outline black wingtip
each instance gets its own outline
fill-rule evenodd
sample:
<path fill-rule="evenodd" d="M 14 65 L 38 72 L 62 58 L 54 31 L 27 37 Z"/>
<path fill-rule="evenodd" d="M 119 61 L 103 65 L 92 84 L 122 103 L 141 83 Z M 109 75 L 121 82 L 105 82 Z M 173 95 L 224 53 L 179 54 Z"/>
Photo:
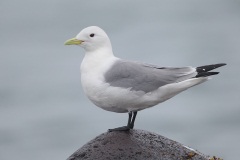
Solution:
<path fill-rule="evenodd" d="M 203 73 L 199 73 L 195 76 L 196 78 L 201 77 L 207 77 L 213 75 L 219 74 L 219 72 L 201 72 Z"/>
<path fill-rule="evenodd" d="M 214 65 L 218 66 L 215 68 L 221 67 L 227 65 L 226 63 L 219 63 Z"/>
<path fill-rule="evenodd" d="M 207 72 L 215 69 L 226 65 L 226 63 L 220 63 L 216 64 L 208 65 L 197 67 L 196 70 L 198 73 Z"/>
<path fill-rule="evenodd" d="M 196 77 L 205 77 L 213 75 L 219 74 L 219 72 L 208 72 L 215 69 L 226 65 L 226 63 L 219 63 L 217 64 L 208 65 L 197 67 L 196 69 L 197 73 Z"/>

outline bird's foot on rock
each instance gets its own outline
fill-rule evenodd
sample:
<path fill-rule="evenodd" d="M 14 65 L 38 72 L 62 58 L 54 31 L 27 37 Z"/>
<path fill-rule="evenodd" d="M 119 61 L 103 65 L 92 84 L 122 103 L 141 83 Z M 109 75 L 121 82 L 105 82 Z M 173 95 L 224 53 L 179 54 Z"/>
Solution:
<path fill-rule="evenodd" d="M 107 130 L 110 132 L 115 131 L 129 131 L 131 128 L 128 126 L 122 126 L 124 127 L 113 128 L 115 129 L 111 129 Z"/>

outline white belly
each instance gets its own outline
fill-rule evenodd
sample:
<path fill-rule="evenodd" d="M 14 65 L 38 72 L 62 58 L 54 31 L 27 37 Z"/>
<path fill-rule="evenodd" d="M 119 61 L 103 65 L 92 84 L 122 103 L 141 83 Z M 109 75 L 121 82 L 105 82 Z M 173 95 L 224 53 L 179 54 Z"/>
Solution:
<path fill-rule="evenodd" d="M 96 105 L 101 108 L 109 111 L 118 112 L 128 112 L 131 107 L 133 104 L 134 98 L 137 103 L 138 96 L 129 95 L 129 91 L 127 89 L 123 89 L 116 87 L 111 87 L 109 84 L 105 83 L 94 76 L 94 79 L 90 80 L 88 75 L 82 75 L 81 79 L 83 88 L 85 93 L 90 100 Z M 132 104 L 129 104 L 130 101 Z"/>

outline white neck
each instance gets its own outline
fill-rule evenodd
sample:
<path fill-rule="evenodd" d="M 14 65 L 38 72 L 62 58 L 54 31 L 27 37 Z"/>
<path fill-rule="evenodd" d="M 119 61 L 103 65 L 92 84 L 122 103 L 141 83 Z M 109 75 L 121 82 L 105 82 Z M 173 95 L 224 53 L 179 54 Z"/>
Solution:
<path fill-rule="evenodd" d="M 98 63 L 98 62 L 106 59 L 110 57 L 114 57 L 113 53 L 111 48 L 100 48 L 97 50 L 92 52 L 90 51 L 86 51 L 85 54 L 84 60 L 86 60 L 90 62 L 93 61 L 96 63 Z"/>
<path fill-rule="evenodd" d="M 112 61 L 114 59 L 118 59 L 113 55 L 112 48 L 106 47 L 108 48 L 104 47 L 102 48 L 98 48 L 100 49 L 93 51 L 95 52 L 86 51 L 85 56 L 82 62 L 81 67 L 81 72 L 87 72 L 95 70 L 98 70 L 98 68 L 106 64 L 109 60 Z"/>

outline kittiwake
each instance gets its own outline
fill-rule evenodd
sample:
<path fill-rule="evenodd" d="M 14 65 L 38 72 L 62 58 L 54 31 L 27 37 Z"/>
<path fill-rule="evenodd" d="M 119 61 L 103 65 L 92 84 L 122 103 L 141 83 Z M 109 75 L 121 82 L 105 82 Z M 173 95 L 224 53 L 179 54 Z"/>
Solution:
<path fill-rule="evenodd" d="M 208 80 L 211 75 L 217 74 L 220 72 L 208 72 L 216 68 L 226 65 L 225 63 L 221 63 L 197 67 L 164 67 L 134 61 L 124 60 L 114 56 L 111 43 L 109 38 L 105 31 L 96 26 L 91 26 L 84 29 L 74 38 L 70 39 L 65 42 L 65 45 L 77 45 L 82 47 L 85 51 L 85 55 L 82 61 L 80 69 L 81 71 L 81 81 L 83 89 L 88 98 L 97 106 L 105 110 L 114 112 L 123 113 L 129 112 L 129 116 L 127 126 L 110 129 L 110 131 L 128 131 L 129 129 L 133 129 L 136 116 L 138 111 L 154 106 L 171 98 L 181 92 L 189 88 L 204 82 Z"/>

